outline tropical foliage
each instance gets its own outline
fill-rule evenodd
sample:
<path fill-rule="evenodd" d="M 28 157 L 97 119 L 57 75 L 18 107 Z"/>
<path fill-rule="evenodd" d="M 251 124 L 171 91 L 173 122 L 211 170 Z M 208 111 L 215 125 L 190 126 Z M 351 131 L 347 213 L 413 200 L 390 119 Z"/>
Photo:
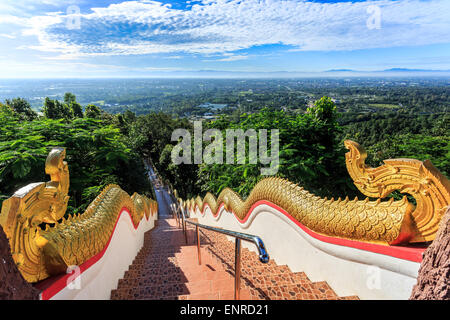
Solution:
<path fill-rule="evenodd" d="M 45 99 L 42 117 L 33 111 L 26 100 L 19 98 L 4 101 L 0 108 L 0 200 L 7 198 L 16 190 L 30 182 L 49 180 L 44 173 L 45 158 L 52 147 L 59 146 L 66 147 L 71 179 L 69 212 L 82 212 L 106 184 L 117 183 L 129 193 L 137 192 L 155 196 L 149 183 L 142 160 L 149 160 L 156 168 L 164 180 L 168 180 L 184 199 L 208 192 L 218 193 L 228 186 L 245 197 L 263 176 L 260 171 L 268 164 L 249 164 L 249 139 L 246 140 L 246 158 L 244 163 L 211 163 L 174 165 L 171 158 L 172 151 L 177 142 L 171 140 L 174 129 L 184 128 L 193 134 L 193 123 L 187 119 L 160 112 L 137 116 L 129 110 L 115 116 L 92 104 L 82 107 L 72 93 L 66 93 L 63 101 Z M 300 185 L 320 196 L 361 196 L 354 186 L 346 170 L 344 140 L 351 139 L 361 143 L 368 151 L 368 163 L 373 166 L 381 165 L 383 159 L 405 157 L 423 160 L 429 159 L 443 174 L 450 176 L 450 131 L 448 114 L 438 112 L 430 115 L 415 114 L 389 110 L 370 114 L 341 114 L 332 99 L 323 97 L 301 112 L 271 107 L 260 107 L 257 112 L 223 114 L 215 120 L 202 122 L 203 129 L 221 129 L 225 151 L 226 129 L 258 130 L 267 129 L 269 133 L 274 129 L 279 129 L 279 164 L 276 174 Z M 272 153 L 269 139 L 268 154 Z"/>
<path fill-rule="evenodd" d="M 117 183 L 129 193 L 137 192 L 151 195 L 151 187 L 146 176 L 142 161 L 138 154 L 128 147 L 127 139 L 113 122 L 99 119 L 93 119 L 88 117 L 69 119 L 60 113 L 61 119 L 42 117 L 32 120 L 24 120 L 20 115 L 7 105 L 0 105 L 0 121 L 2 125 L 0 129 L 0 196 L 3 200 L 11 195 L 17 189 L 31 182 L 47 181 L 49 177 L 45 173 L 45 160 L 52 147 L 65 147 L 67 151 L 67 160 L 69 164 L 70 176 L 70 193 L 69 212 L 83 211 L 105 185 L 112 183 Z"/>
<path fill-rule="evenodd" d="M 265 108 L 258 113 L 250 114 L 243 114 L 238 123 L 232 123 L 225 117 L 210 123 L 210 127 L 224 129 L 228 128 L 235 129 L 256 129 L 279 130 L 280 160 L 278 171 L 278 176 L 285 178 L 304 187 L 315 194 L 324 196 L 348 194 L 356 192 L 349 180 L 345 170 L 344 151 L 343 147 L 337 139 L 337 135 L 341 129 L 336 121 L 337 115 L 334 103 L 328 98 L 324 97 L 316 102 L 315 106 L 310 108 L 303 114 L 293 114 L 283 111 L 273 111 Z M 249 164 L 247 151 L 246 163 L 238 165 L 222 164 L 202 164 L 199 175 L 203 191 L 211 191 L 217 194 L 226 187 L 230 187 L 242 195 L 247 195 L 258 181 L 265 177 L 260 174 L 260 169 L 266 165 L 259 164 Z"/>

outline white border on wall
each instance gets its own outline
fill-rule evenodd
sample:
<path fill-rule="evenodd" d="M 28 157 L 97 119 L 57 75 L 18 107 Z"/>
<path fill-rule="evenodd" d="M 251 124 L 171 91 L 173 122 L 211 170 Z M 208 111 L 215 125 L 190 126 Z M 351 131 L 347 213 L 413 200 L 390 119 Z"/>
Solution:
<path fill-rule="evenodd" d="M 199 223 L 257 235 L 262 238 L 270 256 L 278 265 L 287 265 L 294 272 L 305 272 L 312 282 L 326 281 L 339 296 L 357 295 L 361 299 L 390 299 L 401 300 L 408 299 L 415 284 L 420 263 L 355 248 L 323 242 L 309 235 L 282 213 L 270 206 L 262 204 L 254 208 L 247 220 L 242 223 L 232 213 L 228 212 L 222 206 L 216 217 L 206 205 L 203 216 L 197 206 L 190 216 L 198 219 Z M 256 247 L 251 243 L 243 241 L 242 245 L 256 252 Z"/>
<path fill-rule="evenodd" d="M 144 237 L 145 232 L 149 231 L 154 227 L 157 214 L 150 214 L 149 219 L 144 216 L 136 229 L 130 216 L 126 210 L 122 210 L 118 219 L 110 241 L 102 257 L 87 269 L 74 279 L 72 285 L 68 285 L 49 299 L 54 300 L 110 300 L 111 290 L 117 289 L 118 280 L 122 278 L 139 251 L 143 245 Z M 77 288 L 76 283 L 81 285 Z"/>

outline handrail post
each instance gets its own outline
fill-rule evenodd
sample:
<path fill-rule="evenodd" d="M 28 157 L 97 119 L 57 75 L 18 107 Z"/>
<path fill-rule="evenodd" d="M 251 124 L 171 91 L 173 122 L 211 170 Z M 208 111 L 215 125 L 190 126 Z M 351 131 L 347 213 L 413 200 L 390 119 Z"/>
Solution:
<path fill-rule="evenodd" d="M 180 227 L 181 228 L 180 218 L 179 213 L 177 210 L 175 210 L 177 218 L 179 228 Z"/>
<path fill-rule="evenodd" d="M 240 300 L 240 288 L 241 268 L 240 260 L 241 252 L 241 239 L 237 237 L 235 239 L 235 300 Z"/>
<path fill-rule="evenodd" d="M 181 213 L 181 217 L 183 226 L 183 230 L 185 237 L 185 241 L 187 245 L 188 243 L 187 232 L 187 228 L 185 219 L 183 210 L 180 206 L 179 209 Z"/>
<path fill-rule="evenodd" d="M 176 220 L 177 224 L 178 227 L 178 218 L 176 214 L 175 210 L 174 210 L 172 205 L 170 205 L 170 209 L 172 214 L 172 217 Z"/>
<path fill-rule="evenodd" d="M 197 240 L 198 258 L 198 262 L 200 266 L 201 264 L 201 257 L 200 244 L 200 240 L 199 227 L 197 224 L 196 228 Z"/>
<path fill-rule="evenodd" d="M 184 211 L 180 211 L 185 222 L 190 224 L 195 225 L 196 229 L 197 239 L 198 261 L 199 265 L 201 265 L 201 253 L 200 240 L 199 227 L 203 228 L 231 236 L 235 237 L 235 300 L 240 300 L 241 264 L 241 240 L 249 241 L 253 243 L 257 246 L 259 253 L 259 258 L 260 262 L 265 263 L 269 263 L 269 256 L 265 248 L 263 241 L 257 236 L 232 231 L 210 226 L 200 224 L 197 222 L 190 221 L 189 219 L 184 219 Z"/>

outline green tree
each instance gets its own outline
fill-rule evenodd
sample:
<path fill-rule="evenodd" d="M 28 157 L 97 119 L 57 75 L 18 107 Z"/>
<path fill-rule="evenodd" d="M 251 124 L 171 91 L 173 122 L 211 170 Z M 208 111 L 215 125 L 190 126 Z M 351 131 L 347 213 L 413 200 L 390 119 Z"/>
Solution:
<path fill-rule="evenodd" d="M 82 107 L 79 103 L 75 101 L 70 104 L 72 112 L 74 116 L 74 117 L 78 118 L 82 118 L 83 116 L 83 111 Z"/>
<path fill-rule="evenodd" d="M 73 94 L 69 92 L 66 92 L 64 96 L 64 103 L 70 106 L 71 104 L 76 102 L 76 96 Z"/>
<path fill-rule="evenodd" d="M 129 124 L 132 123 L 136 121 L 136 114 L 133 112 L 129 110 L 126 110 L 123 114 L 124 121 Z"/>
<path fill-rule="evenodd" d="M 63 103 L 58 100 L 55 100 L 55 104 L 60 113 L 60 117 L 58 118 L 68 119 L 72 119 L 74 115 L 72 110 L 67 104 Z"/>
<path fill-rule="evenodd" d="M 140 156 L 127 146 L 127 140 L 115 126 L 100 120 L 86 118 L 68 119 L 53 119 L 43 118 L 30 121 L 21 121 L 18 115 L 14 113 L 10 107 L 4 105 L 0 105 L 0 160 L 0 201 L 10 196 L 13 192 L 31 182 L 47 181 L 49 177 L 45 173 L 45 160 L 51 148 L 58 146 L 66 148 L 70 174 L 69 207 L 68 213 L 75 212 L 83 212 L 89 203 L 97 196 L 99 191 L 109 183 L 116 183 L 129 193 L 137 192 L 151 196 L 150 185 Z"/>
<path fill-rule="evenodd" d="M 197 186 L 197 174 L 198 166 L 193 164 L 192 165 L 184 164 L 176 166 L 172 164 L 170 156 L 172 148 L 176 143 L 171 141 L 172 132 L 178 128 L 185 128 L 191 131 L 193 130 L 192 124 L 186 119 L 173 119 L 170 115 L 163 113 L 150 113 L 150 114 L 137 117 L 136 120 L 129 125 L 128 136 L 130 147 L 137 152 L 144 158 L 150 158 L 163 178 L 171 181 L 174 187 L 182 197 L 187 197 L 196 195 L 199 190 Z M 125 121 L 123 116 L 121 122 Z"/>
<path fill-rule="evenodd" d="M 46 97 L 44 101 L 43 112 L 45 116 L 46 117 L 50 119 L 69 119 L 73 118 L 73 113 L 71 109 L 68 105 L 57 100 L 53 100 L 47 97 Z"/>
<path fill-rule="evenodd" d="M 95 105 L 94 104 L 90 104 L 86 106 L 85 112 L 85 116 L 88 118 L 99 119 L 101 115 L 101 109 Z"/>
<path fill-rule="evenodd" d="M 57 119 L 59 115 L 59 113 L 56 107 L 55 102 L 55 101 L 47 97 L 46 97 L 44 101 L 43 112 L 45 116 L 46 117 L 50 119 Z"/>
<path fill-rule="evenodd" d="M 70 109 L 73 116 L 73 117 L 78 118 L 82 118 L 83 116 L 83 111 L 82 107 L 76 100 L 76 96 L 73 94 L 69 92 L 66 92 L 64 96 L 64 104 L 68 106 Z"/>
<path fill-rule="evenodd" d="M 337 116 L 336 107 L 335 103 L 331 100 L 331 98 L 325 96 L 315 102 L 314 107 L 307 108 L 307 112 L 309 112 L 313 114 L 318 120 L 331 122 L 335 121 Z"/>
<path fill-rule="evenodd" d="M 231 123 L 226 116 L 210 123 L 209 127 L 223 130 L 228 128 L 245 130 L 254 129 L 279 130 L 280 148 L 280 163 L 278 175 L 302 186 L 311 192 L 321 196 L 331 196 L 356 195 L 357 191 L 347 174 L 345 166 L 345 152 L 343 144 L 337 138 L 341 130 L 336 120 L 338 116 L 333 102 L 328 98 L 322 98 L 306 113 L 300 113 L 296 115 L 285 111 L 272 110 L 265 108 L 254 114 L 242 114 L 239 123 Z M 199 172 L 199 183 L 205 192 L 211 191 L 217 194 L 226 187 L 230 187 L 245 197 L 260 179 L 265 178 L 259 173 L 263 165 L 259 163 L 250 165 L 247 157 L 245 164 L 201 164 Z"/>
<path fill-rule="evenodd" d="M 378 166 L 383 164 L 383 160 L 393 158 L 410 158 L 417 159 L 422 161 L 426 160 L 430 160 L 436 168 L 438 168 L 442 173 L 448 177 L 450 176 L 450 137 L 446 136 L 440 136 L 436 137 L 420 134 L 405 134 L 401 135 L 395 135 L 389 139 L 383 140 L 371 146 L 367 147 L 368 159 L 369 164 L 373 166 Z"/>
<path fill-rule="evenodd" d="M 14 98 L 11 100 L 7 99 L 5 100 L 5 104 L 9 106 L 13 111 L 20 115 L 21 118 L 27 120 L 32 120 L 38 117 L 36 112 L 32 110 L 30 103 L 26 100 L 22 98 Z"/>

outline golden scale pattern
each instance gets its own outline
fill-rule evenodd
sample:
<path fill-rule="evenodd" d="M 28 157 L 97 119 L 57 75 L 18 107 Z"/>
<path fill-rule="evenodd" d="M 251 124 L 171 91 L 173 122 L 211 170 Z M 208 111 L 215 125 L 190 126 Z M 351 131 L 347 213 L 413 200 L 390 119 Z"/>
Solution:
<path fill-rule="evenodd" d="M 286 180 L 274 177 L 261 180 L 254 188 L 247 199 L 243 201 L 238 194 L 228 188 L 222 191 L 217 199 L 209 192 L 204 199 L 198 197 L 181 203 L 193 210 L 202 209 L 207 203 L 215 215 L 221 204 L 242 219 L 256 202 L 263 200 L 271 202 L 284 209 L 306 227 L 321 234 L 355 240 L 386 244 L 394 244 L 429 241 L 433 240 L 444 210 L 450 203 L 450 182 L 428 161 L 423 162 L 411 159 L 396 159 L 384 160 L 385 164 L 375 169 L 365 166 L 366 152 L 357 143 L 347 140 L 345 144 L 349 151 L 346 155 L 346 164 L 350 175 L 359 189 L 368 197 L 378 197 L 377 201 L 359 200 L 321 198 Z M 25 279 L 30 282 L 35 282 L 56 274 L 64 273 L 69 265 L 79 265 L 102 250 L 108 241 L 121 208 L 127 207 L 135 224 L 141 220 L 144 214 L 148 217 L 157 212 L 157 202 L 136 194 L 131 197 L 117 185 L 108 185 L 82 215 L 63 219 L 68 204 L 69 175 L 68 166 L 65 160 L 65 148 L 54 148 L 46 159 L 46 173 L 50 175 L 51 181 L 30 184 L 19 190 L 10 198 L 3 202 L 0 218 L 0 223 L 9 239 L 13 258 Z M 405 198 L 398 201 L 380 201 L 395 189 L 412 195 L 416 200 L 416 207 Z M 39 226 L 42 222 L 47 224 L 44 231 Z"/>
<path fill-rule="evenodd" d="M 319 198 L 301 187 L 285 179 L 274 177 L 266 178 L 258 182 L 245 201 L 231 189 L 227 188 L 220 193 L 217 199 L 211 193 L 207 193 L 203 200 L 199 197 L 186 201 L 178 200 L 189 210 L 203 210 L 206 203 L 214 215 L 222 203 L 226 211 L 232 211 L 238 218 L 243 219 L 254 204 L 261 200 L 266 200 L 282 208 L 303 225 L 317 233 L 329 236 L 388 245 L 430 241 L 434 239 L 442 214 L 450 203 L 450 182 L 428 161 L 423 162 L 412 159 L 396 159 L 384 160 L 385 164 L 375 169 L 365 166 L 366 152 L 360 145 L 347 139 L 345 145 L 349 151 L 346 155 L 346 164 L 350 175 L 361 192 L 370 197 L 379 198 L 371 202 L 368 197 L 363 200 L 344 198 L 335 199 Z M 417 205 L 415 206 L 407 200 L 406 196 L 401 200 L 380 201 L 395 190 L 410 194 L 416 199 Z"/>
<path fill-rule="evenodd" d="M 118 214 L 124 206 L 129 210 L 134 224 L 137 225 L 145 214 L 148 220 L 150 212 L 150 201 L 145 196 L 141 196 L 136 193 L 131 197 L 118 186 L 113 184 L 106 186 L 99 196 L 93 201 L 82 215 L 76 216 L 71 216 L 68 220 L 63 219 L 62 222 L 51 228 L 47 225 L 45 231 L 41 233 L 41 236 L 46 239 L 53 248 L 62 258 L 66 265 L 79 265 L 102 250 L 106 245 L 114 228 Z"/>
<path fill-rule="evenodd" d="M 37 282 L 50 276 L 66 272 L 68 266 L 79 265 L 103 250 L 111 237 L 115 224 L 122 208 L 127 208 L 135 225 L 139 223 L 144 215 L 148 218 L 157 212 L 157 202 L 135 193 L 131 197 L 117 185 L 108 185 L 103 190 L 81 215 L 71 216 L 67 219 L 63 218 L 67 207 L 68 197 L 69 175 L 67 163 L 63 160 L 65 156 L 65 148 L 55 148 L 50 152 L 46 162 L 46 173 L 51 175 L 51 181 L 44 183 L 33 183 L 19 190 L 10 198 L 3 202 L 0 218 L 0 223 L 9 239 L 13 258 L 25 279 L 30 282 Z M 44 230 L 39 226 L 42 222 L 47 223 Z"/>

